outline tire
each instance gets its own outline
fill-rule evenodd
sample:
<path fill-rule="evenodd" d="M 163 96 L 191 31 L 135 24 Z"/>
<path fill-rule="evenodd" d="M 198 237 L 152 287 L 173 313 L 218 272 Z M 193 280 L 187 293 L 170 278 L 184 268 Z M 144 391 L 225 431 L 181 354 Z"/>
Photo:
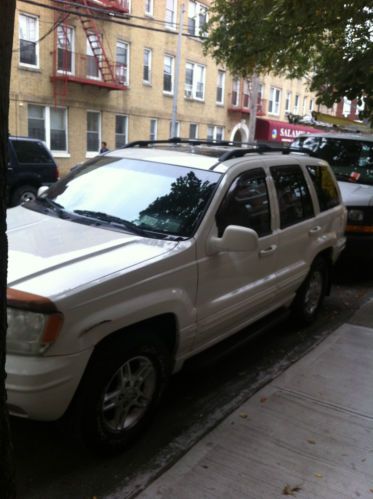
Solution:
<path fill-rule="evenodd" d="M 325 259 L 321 257 L 317 257 L 314 261 L 308 274 L 304 282 L 297 292 L 293 305 L 293 311 L 296 318 L 304 325 L 310 324 L 315 320 L 326 293 L 329 277 L 329 268 Z"/>
<path fill-rule="evenodd" d="M 17 187 L 13 192 L 11 196 L 11 206 L 16 206 L 25 202 L 36 199 L 37 195 L 37 188 L 31 185 L 22 185 L 24 186 Z"/>
<path fill-rule="evenodd" d="M 101 453 L 115 453 L 122 450 L 132 443 L 150 421 L 163 393 L 169 377 L 170 369 L 169 354 L 162 342 L 153 337 L 135 331 L 136 338 L 116 339 L 103 346 L 94 353 L 75 397 L 76 403 L 74 414 L 75 424 L 85 444 L 92 449 Z"/>

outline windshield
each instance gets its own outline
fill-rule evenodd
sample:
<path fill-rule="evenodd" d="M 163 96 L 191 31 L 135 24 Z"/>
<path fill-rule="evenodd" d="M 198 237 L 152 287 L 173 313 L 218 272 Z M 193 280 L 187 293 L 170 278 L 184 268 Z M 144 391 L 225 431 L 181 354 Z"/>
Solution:
<path fill-rule="evenodd" d="M 303 136 L 297 138 L 291 145 L 291 150 L 305 151 L 316 157 L 326 160 L 331 166 L 338 180 L 373 185 L 373 141 L 346 139 L 330 137 L 308 136 Z"/>
<path fill-rule="evenodd" d="M 30 209 L 35 209 L 83 223 L 92 223 L 115 229 L 119 229 L 151 237 L 190 237 L 195 230 L 218 182 L 220 177 L 219 173 L 167 164 L 163 164 L 146 161 L 100 156 L 75 169 L 66 177 L 52 186 L 47 192 L 45 197 L 27 205 Z"/>

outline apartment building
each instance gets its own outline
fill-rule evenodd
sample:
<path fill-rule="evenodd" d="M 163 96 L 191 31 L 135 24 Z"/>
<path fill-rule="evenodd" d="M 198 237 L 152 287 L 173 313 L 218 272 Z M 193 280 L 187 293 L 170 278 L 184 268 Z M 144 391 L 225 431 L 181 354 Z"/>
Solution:
<path fill-rule="evenodd" d="M 237 78 L 203 54 L 200 31 L 208 16 L 209 1 L 163 0 L 42 0 L 35 2 L 19 0 L 17 4 L 10 98 L 10 134 L 36 137 L 46 142 L 64 174 L 75 164 L 98 154 L 102 141 L 106 141 L 110 150 L 119 147 L 130 141 L 144 139 L 164 139 L 174 135 L 193 138 L 210 139 L 248 140 L 249 106 L 251 95 L 250 81 Z M 281 79 L 269 75 L 260 79 L 257 113 L 259 120 L 287 123 L 286 113 L 307 114 L 315 108 L 315 96 L 308 91 L 306 81 Z M 182 5 L 185 5 L 180 50 L 178 56 L 178 34 Z M 171 119 L 176 110 L 176 128 L 171 131 Z M 267 139 L 283 140 L 273 136 L 273 129 Z"/>

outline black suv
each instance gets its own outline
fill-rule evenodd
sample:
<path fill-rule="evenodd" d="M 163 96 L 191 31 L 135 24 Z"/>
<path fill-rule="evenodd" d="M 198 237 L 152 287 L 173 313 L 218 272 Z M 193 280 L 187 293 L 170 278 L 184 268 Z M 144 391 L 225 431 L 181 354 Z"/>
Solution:
<path fill-rule="evenodd" d="M 49 185 L 58 180 L 58 168 L 51 154 L 42 141 L 35 139 L 24 137 L 13 137 L 9 137 L 7 182 L 8 186 L 8 206 L 14 206 L 27 201 L 35 199 L 39 187 L 43 185 Z"/>

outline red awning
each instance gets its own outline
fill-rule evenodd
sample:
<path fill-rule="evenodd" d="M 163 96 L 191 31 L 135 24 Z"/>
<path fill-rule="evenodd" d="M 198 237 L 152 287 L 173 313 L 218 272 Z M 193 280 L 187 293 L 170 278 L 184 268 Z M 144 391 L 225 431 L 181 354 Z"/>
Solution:
<path fill-rule="evenodd" d="M 316 133 L 320 131 L 312 127 L 298 124 L 292 124 L 285 122 L 257 118 L 256 123 L 256 128 L 255 139 L 264 141 L 287 142 L 291 142 L 299 135 L 303 133 Z"/>

